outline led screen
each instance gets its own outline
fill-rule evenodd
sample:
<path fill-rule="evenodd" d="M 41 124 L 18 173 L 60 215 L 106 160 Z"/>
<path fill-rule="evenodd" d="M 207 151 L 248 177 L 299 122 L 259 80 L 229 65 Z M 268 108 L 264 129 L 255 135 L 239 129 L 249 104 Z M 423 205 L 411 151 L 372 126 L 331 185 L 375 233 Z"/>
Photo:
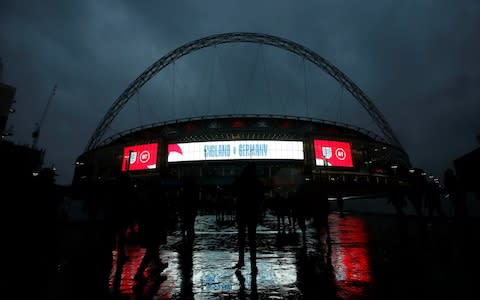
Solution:
<path fill-rule="evenodd" d="M 347 167 L 353 167 L 351 151 L 350 143 L 346 142 L 333 141 L 325 140 L 319 140 L 315 139 L 314 142 L 315 157 L 316 165 L 319 166 Z"/>
<path fill-rule="evenodd" d="M 226 141 L 200 142 L 168 144 L 168 162 L 198 161 L 209 160 L 230 160 L 253 159 L 281 159 L 304 160 L 303 141 L 282 141 L 260 140 L 240 140 L 238 141 Z"/>
<path fill-rule="evenodd" d="M 128 170 L 132 171 L 136 170 L 155 169 L 156 167 L 157 157 L 158 143 L 152 143 L 150 144 L 145 144 L 141 145 L 129 146 L 124 148 L 122 164 L 122 171 L 126 171 Z"/>

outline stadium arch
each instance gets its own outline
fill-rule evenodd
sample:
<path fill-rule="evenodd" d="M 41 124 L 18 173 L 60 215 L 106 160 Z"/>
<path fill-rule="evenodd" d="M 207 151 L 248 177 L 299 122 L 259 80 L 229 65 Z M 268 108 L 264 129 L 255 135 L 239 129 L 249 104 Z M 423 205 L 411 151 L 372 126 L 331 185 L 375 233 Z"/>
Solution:
<path fill-rule="evenodd" d="M 269 45 L 275 47 L 280 48 L 295 54 L 313 63 L 332 77 L 351 93 L 354 98 L 359 102 L 379 128 L 384 135 L 387 141 L 404 151 L 405 151 L 386 119 L 369 98 L 350 78 L 335 66 L 320 55 L 304 46 L 290 40 L 276 36 L 267 34 L 248 32 L 232 32 L 207 36 L 187 43 L 173 50 L 162 57 L 155 62 L 137 77 L 123 92 L 114 102 L 101 121 L 97 126 L 86 147 L 86 151 L 94 150 L 101 143 L 105 132 L 126 103 L 152 78 L 163 69 L 177 60 L 184 56 L 201 49 L 221 44 L 234 43 L 253 43 Z"/>

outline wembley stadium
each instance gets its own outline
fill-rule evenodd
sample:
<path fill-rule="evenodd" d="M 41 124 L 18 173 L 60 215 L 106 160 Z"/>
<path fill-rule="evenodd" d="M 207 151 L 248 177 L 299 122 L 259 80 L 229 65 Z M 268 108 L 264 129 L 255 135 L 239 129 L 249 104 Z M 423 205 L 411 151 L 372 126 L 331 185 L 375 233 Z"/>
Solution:
<path fill-rule="evenodd" d="M 401 149 L 384 141 L 380 136 L 366 130 L 348 125 L 319 120 L 284 116 L 250 115 L 230 115 L 199 118 L 192 118 L 154 124 L 147 127 L 131 129 L 108 138 L 98 147 L 81 155 L 77 160 L 74 183 L 101 181 L 115 178 L 119 172 L 127 172 L 138 181 L 155 179 L 170 183 L 194 176 L 199 184 L 207 189 L 229 186 L 249 161 L 256 161 L 259 178 L 272 190 L 279 189 L 286 191 L 293 189 L 306 178 L 326 184 L 335 184 L 342 183 L 353 191 L 356 185 L 363 187 L 372 185 L 378 187 L 387 184 L 391 175 L 409 169 L 410 165 L 408 155 Z"/>
<path fill-rule="evenodd" d="M 114 179 L 120 174 L 130 174 L 137 182 L 157 180 L 163 185 L 175 185 L 187 177 L 192 178 L 206 190 L 222 189 L 229 186 L 248 162 L 256 162 L 259 177 L 271 191 L 280 190 L 288 193 L 307 180 L 326 186 L 332 191 L 341 184 L 343 193 L 358 194 L 380 191 L 394 179 L 407 174 L 411 167 L 408 155 L 393 132 L 387 121 L 369 98 L 357 85 L 335 66 L 313 51 L 293 41 L 270 35 L 254 33 L 237 32 L 209 36 L 184 44 L 157 60 L 134 80 L 114 102 L 94 132 L 83 154 L 77 158 L 73 185 L 93 183 Z M 280 48 L 296 55 L 313 64 L 339 83 L 363 108 L 380 129 L 380 135 L 372 131 L 349 124 L 327 120 L 296 116 L 271 114 L 243 114 L 209 115 L 164 121 L 125 130 L 105 138 L 105 134 L 120 111 L 145 84 L 161 71 L 182 57 L 198 50 L 228 43 L 253 43 Z"/>

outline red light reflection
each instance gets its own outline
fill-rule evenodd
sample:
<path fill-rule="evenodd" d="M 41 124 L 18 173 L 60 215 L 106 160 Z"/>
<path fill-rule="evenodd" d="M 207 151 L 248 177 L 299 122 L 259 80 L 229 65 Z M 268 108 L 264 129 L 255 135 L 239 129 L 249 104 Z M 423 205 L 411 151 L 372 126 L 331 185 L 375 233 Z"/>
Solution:
<path fill-rule="evenodd" d="M 331 236 L 333 240 L 332 255 L 332 265 L 335 271 L 335 276 L 339 293 L 347 293 L 351 296 L 362 296 L 366 287 L 370 285 L 372 280 L 367 245 L 368 239 L 363 220 L 352 216 L 342 217 L 332 214 L 331 219 L 336 226 L 331 226 Z"/>
<path fill-rule="evenodd" d="M 145 248 L 135 247 L 128 247 L 126 254 L 129 258 L 127 262 L 122 265 L 121 278 L 119 286 L 119 295 L 127 295 L 129 296 L 133 294 L 134 278 L 143 258 L 145 254 Z M 113 289 L 114 282 L 115 278 L 117 262 L 117 251 L 112 251 L 113 258 L 112 261 L 112 270 L 110 276 L 109 285 L 110 289 Z"/>

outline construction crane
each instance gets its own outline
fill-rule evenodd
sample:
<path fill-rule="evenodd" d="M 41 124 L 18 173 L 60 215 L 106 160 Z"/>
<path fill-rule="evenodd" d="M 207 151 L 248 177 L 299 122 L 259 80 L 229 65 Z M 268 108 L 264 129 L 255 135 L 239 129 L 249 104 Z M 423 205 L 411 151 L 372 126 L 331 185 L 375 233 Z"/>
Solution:
<path fill-rule="evenodd" d="M 32 133 L 33 143 L 33 148 L 36 148 L 40 134 L 40 131 L 47 112 L 51 102 L 56 92 L 57 86 L 57 84 L 55 84 L 51 92 L 49 97 L 45 108 L 41 117 L 40 121 L 35 124 L 35 129 Z"/>

